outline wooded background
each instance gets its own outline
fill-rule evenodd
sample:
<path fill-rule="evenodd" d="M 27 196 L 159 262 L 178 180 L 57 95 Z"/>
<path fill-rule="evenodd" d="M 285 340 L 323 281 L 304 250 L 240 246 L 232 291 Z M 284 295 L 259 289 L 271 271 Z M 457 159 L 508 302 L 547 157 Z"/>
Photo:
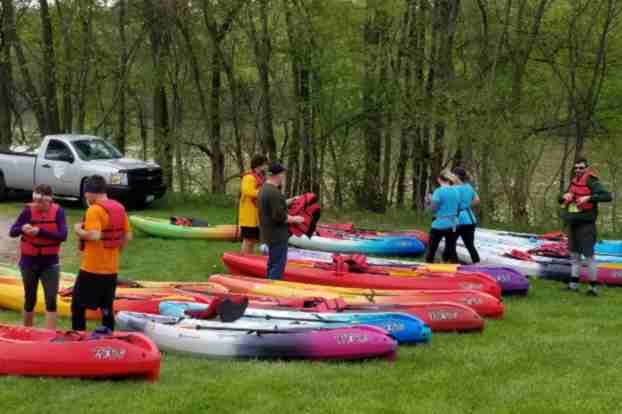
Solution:
<path fill-rule="evenodd" d="M 442 168 L 462 165 L 472 173 L 483 202 L 481 213 L 483 221 L 509 221 L 519 224 L 545 223 L 556 217 L 555 199 L 568 183 L 568 173 L 577 154 L 583 153 L 596 162 L 607 187 L 617 189 L 622 147 L 619 139 L 622 84 L 620 69 L 622 55 L 621 2 L 617 0 L 145 0 L 126 1 L 68 0 L 49 1 L 0 0 L 0 144 L 4 149 L 17 144 L 37 145 L 42 135 L 63 132 L 86 133 L 107 137 L 128 155 L 155 159 L 163 168 L 167 180 L 179 192 L 237 192 L 240 173 L 247 169 L 249 156 L 260 151 L 289 167 L 287 193 L 319 192 L 325 204 L 340 208 L 353 206 L 377 212 L 396 207 L 422 210 L 424 197 Z M 614 230 L 617 225 L 615 202 L 607 215 Z"/>

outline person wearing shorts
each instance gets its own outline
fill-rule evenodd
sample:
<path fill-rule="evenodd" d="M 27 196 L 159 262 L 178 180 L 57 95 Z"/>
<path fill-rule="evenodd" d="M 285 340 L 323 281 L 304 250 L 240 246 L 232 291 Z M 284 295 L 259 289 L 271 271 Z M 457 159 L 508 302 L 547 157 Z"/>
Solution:
<path fill-rule="evenodd" d="M 108 199 L 106 192 L 106 183 L 103 177 L 95 175 L 89 178 L 85 185 L 85 197 L 89 205 L 85 215 L 84 221 L 75 225 L 74 230 L 80 241 L 81 258 L 80 271 L 74 286 L 71 309 L 72 313 L 72 329 L 79 331 L 86 331 L 86 309 L 100 309 L 102 316 L 102 325 L 112 331 L 114 330 L 114 312 L 113 305 L 115 297 L 120 254 L 122 249 L 132 237 L 126 212 L 123 206 L 115 200 Z"/>
<path fill-rule="evenodd" d="M 257 198 L 260 189 L 264 181 L 265 173 L 268 166 L 267 158 L 264 155 L 258 154 L 251 159 L 251 170 L 242 176 L 240 192 L 239 213 L 238 223 L 240 230 L 240 237 L 242 240 L 241 252 L 245 254 L 252 254 L 254 250 L 255 245 L 260 238 Z"/>
<path fill-rule="evenodd" d="M 24 208 L 10 230 L 10 237 L 21 237 L 19 266 L 21 271 L 24 289 L 24 298 L 23 321 L 24 326 L 33 326 L 39 281 L 42 285 L 45 297 L 46 329 L 56 329 L 57 313 L 57 299 L 60 272 L 59 259 L 60 245 L 67 239 L 67 230 L 65 213 L 52 199 L 52 188 L 47 185 L 39 185 L 33 189 L 33 201 Z"/>
<path fill-rule="evenodd" d="M 567 226 L 568 240 L 568 246 L 571 256 L 571 277 L 566 290 L 573 291 L 578 291 L 582 257 L 585 258 L 585 263 L 588 269 L 590 283 L 587 295 L 598 296 L 597 264 L 594 259 L 594 247 L 597 241 L 597 233 L 596 222 L 598 215 L 598 203 L 612 201 L 612 196 L 601 184 L 595 172 L 589 167 L 588 162 L 585 158 L 579 157 L 574 165 L 574 175 L 571 181 L 567 192 L 559 197 L 559 202 L 562 207 L 561 217 Z"/>

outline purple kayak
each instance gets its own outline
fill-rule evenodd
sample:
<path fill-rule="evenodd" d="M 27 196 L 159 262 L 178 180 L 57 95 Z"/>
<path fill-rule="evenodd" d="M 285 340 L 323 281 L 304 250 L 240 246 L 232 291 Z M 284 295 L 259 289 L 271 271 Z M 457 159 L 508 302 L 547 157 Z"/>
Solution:
<path fill-rule="evenodd" d="M 381 357 L 391 360 L 395 359 L 398 345 L 397 341 L 388 335 L 387 331 L 379 327 L 366 325 L 360 325 L 327 329 L 279 330 L 272 326 L 269 320 L 265 320 L 265 326 L 252 329 L 238 328 L 232 323 L 219 323 L 212 320 L 209 326 L 198 319 L 180 318 L 172 316 L 127 312 L 120 312 L 115 316 L 121 330 L 138 331 L 152 339 L 161 350 L 181 352 L 212 358 L 259 358 L 333 360 L 355 360 Z"/>
<path fill-rule="evenodd" d="M 500 285 L 503 294 L 526 294 L 529 289 L 529 280 L 521 273 L 509 267 L 500 267 L 484 265 L 458 265 L 456 270 L 461 271 L 480 272 L 488 275 L 495 279 Z M 299 260 L 313 260 L 331 263 L 333 262 L 333 253 L 293 248 L 288 248 L 288 259 Z M 378 266 L 401 267 L 408 269 L 413 269 L 424 266 L 429 266 L 429 264 L 414 261 L 366 257 L 367 264 L 371 267 Z"/>

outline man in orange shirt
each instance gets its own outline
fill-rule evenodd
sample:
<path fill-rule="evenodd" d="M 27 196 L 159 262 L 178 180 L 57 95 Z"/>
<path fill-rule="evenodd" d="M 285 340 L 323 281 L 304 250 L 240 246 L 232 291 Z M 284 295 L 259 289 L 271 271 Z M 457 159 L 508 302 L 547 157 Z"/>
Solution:
<path fill-rule="evenodd" d="M 86 330 L 86 309 L 100 309 L 102 314 L 102 324 L 111 331 L 114 329 L 114 319 L 113 304 L 116 290 L 120 251 L 132 237 L 126 212 L 123 206 L 118 202 L 107 198 L 105 178 L 98 175 L 93 175 L 86 181 L 84 193 L 89 206 L 86 212 L 83 223 L 77 223 L 74 228 L 76 234 L 80 241 L 82 254 L 79 274 L 74 285 L 72 303 L 72 329 L 82 331 Z"/>

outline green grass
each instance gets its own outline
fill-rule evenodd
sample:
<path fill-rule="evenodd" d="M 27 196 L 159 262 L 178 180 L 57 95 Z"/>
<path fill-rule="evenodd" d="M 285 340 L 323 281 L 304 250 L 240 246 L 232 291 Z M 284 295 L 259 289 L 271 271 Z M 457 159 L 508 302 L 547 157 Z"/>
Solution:
<path fill-rule="evenodd" d="M 177 354 L 163 354 L 161 380 L 156 385 L 137 381 L 103 381 L 0 377 L 0 406 L 13 414 L 49 412 L 78 413 L 144 412 L 155 413 L 306 413 L 538 413 L 591 413 L 618 412 L 622 399 L 618 388 L 622 366 L 620 346 L 622 290 L 608 287 L 600 298 L 560 292 L 561 285 L 555 282 L 535 280 L 528 297 L 506 298 L 506 319 L 499 321 L 489 321 L 483 334 L 435 334 L 430 345 L 401 347 L 396 361 L 392 363 L 383 360 L 352 363 L 237 361 L 214 361 Z M 165 280 L 205 280 L 210 273 L 224 271 L 218 256 L 224 251 L 239 248 L 238 244 L 201 241 L 165 241 L 137 234 L 123 257 L 122 275 L 136 279 Z M 161 202 L 143 214 L 166 217 L 173 213 L 208 218 L 213 224 L 234 222 L 235 212 L 227 202 L 207 200 L 182 203 Z M 402 226 L 417 224 L 417 218 L 391 213 L 367 219 L 365 225 Z M 73 235 L 63 253 L 63 270 L 77 271 L 78 263 Z M 21 207 L 19 203 L 5 203 L 0 206 L 0 216 L 14 217 Z M 0 310 L 0 322 L 19 323 L 19 314 Z M 71 225 L 83 214 L 79 209 L 66 207 Z M 350 218 L 359 224 L 362 215 L 332 215 L 344 221 Z M 64 319 L 61 326 L 69 328 L 69 321 Z"/>

